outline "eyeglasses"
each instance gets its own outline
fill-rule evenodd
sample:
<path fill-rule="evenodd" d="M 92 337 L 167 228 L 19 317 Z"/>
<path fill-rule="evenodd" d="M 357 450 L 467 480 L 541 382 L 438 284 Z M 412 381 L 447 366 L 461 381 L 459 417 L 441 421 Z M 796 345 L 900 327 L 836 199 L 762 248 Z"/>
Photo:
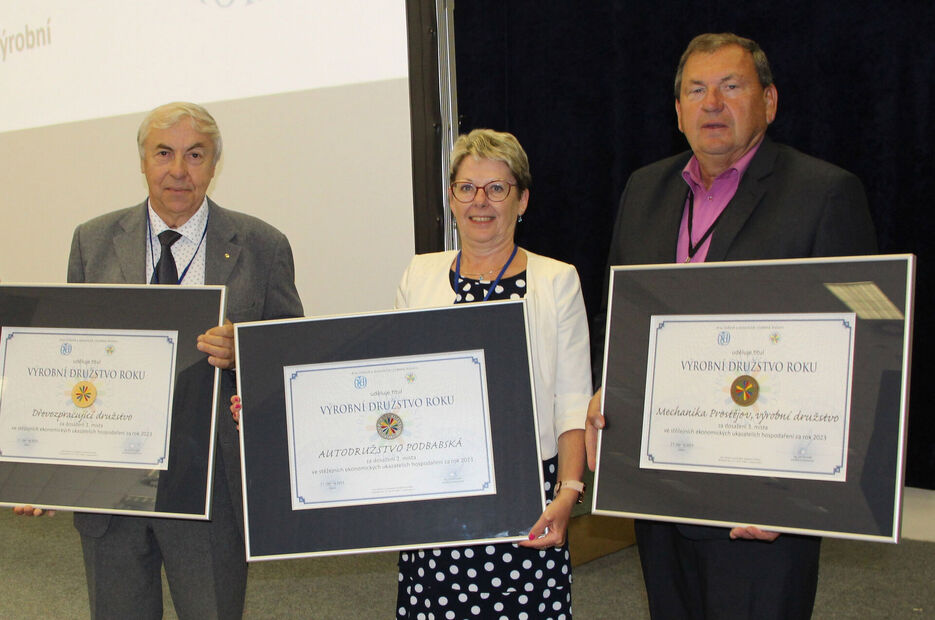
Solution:
<path fill-rule="evenodd" d="M 500 202 L 506 199 L 510 193 L 512 187 L 517 185 L 504 180 L 494 180 L 482 186 L 477 186 L 472 183 L 464 181 L 455 181 L 450 184 L 450 189 L 454 198 L 460 202 L 464 203 L 468 203 L 475 199 L 478 190 L 483 190 L 488 200 L 495 202 Z"/>

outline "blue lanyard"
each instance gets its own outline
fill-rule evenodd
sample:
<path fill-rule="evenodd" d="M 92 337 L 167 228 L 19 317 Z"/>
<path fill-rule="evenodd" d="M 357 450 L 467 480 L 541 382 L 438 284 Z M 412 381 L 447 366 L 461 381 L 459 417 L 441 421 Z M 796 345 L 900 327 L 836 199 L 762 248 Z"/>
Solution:
<path fill-rule="evenodd" d="M 208 220 L 210 216 L 210 211 L 206 216 L 206 220 L 202 235 L 192 257 L 180 275 L 176 284 L 180 284 L 184 279 L 187 273 L 199 251 L 202 244 L 206 236 Z M 150 248 L 151 260 L 151 264 L 153 268 L 153 277 L 158 279 L 158 274 L 156 270 L 156 262 L 154 254 L 154 248 L 152 240 L 152 233 L 149 215 L 147 212 L 147 235 Z M 171 247 L 166 250 L 171 252 Z M 157 281 L 150 283 L 159 284 Z"/>
<path fill-rule="evenodd" d="M 487 301 L 496 287 L 499 283 L 518 251 L 518 246 L 514 244 L 513 250 L 508 260 L 503 267 L 496 278 L 492 283 L 483 301 Z M 455 280 L 457 289 L 455 294 L 459 294 L 462 279 L 460 275 L 460 271 L 461 251 L 459 251 L 456 258 Z"/>

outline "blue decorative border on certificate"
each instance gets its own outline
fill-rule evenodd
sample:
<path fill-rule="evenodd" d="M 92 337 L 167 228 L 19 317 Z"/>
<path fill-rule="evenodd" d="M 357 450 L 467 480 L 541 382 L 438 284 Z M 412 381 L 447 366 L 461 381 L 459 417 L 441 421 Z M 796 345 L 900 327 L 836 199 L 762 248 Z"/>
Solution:
<path fill-rule="evenodd" d="M 299 491 L 297 478 L 293 484 L 293 503 L 307 508 L 326 507 L 338 505 L 352 506 L 377 502 L 384 503 L 427 500 L 443 497 L 462 497 L 481 494 L 489 492 L 493 484 L 494 466 L 491 462 L 492 454 L 490 450 L 491 441 L 489 423 L 489 408 L 483 362 L 476 354 L 464 354 L 413 356 L 376 361 L 347 362 L 346 366 L 362 370 L 402 365 L 436 363 L 466 360 L 473 364 L 484 419 L 487 423 L 483 425 L 483 443 L 489 449 L 483 451 L 488 478 L 479 482 L 474 488 L 461 487 L 456 493 L 442 491 L 436 492 L 410 493 L 399 495 L 381 495 L 377 498 L 371 497 L 343 497 L 339 499 L 310 501 Z M 287 378 L 287 410 L 290 428 L 296 428 L 296 408 L 288 404 L 295 402 L 294 384 L 302 374 L 332 371 L 337 367 L 333 364 L 315 364 L 313 368 L 305 368 L 291 372 Z M 291 468 L 294 473 L 299 470 L 297 436 L 292 436 L 291 441 Z M 363 375 L 355 377 L 354 388 L 363 389 L 368 386 L 367 378 Z M 406 382 L 412 382 L 415 378 L 407 375 Z"/>
<path fill-rule="evenodd" d="M 830 470 L 820 469 L 781 469 L 738 463 L 724 465 L 708 462 L 698 462 L 667 460 L 649 451 L 653 434 L 652 415 L 646 418 L 647 425 L 644 458 L 661 469 L 669 469 L 693 471 L 746 471 L 753 475 L 767 475 L 796 478 L 834 478 L 846 467 L 849 415 L 842 415 L 841 439 L 840 448 L 841 459 Z M 844 401 L 847 406 L 850 402 L 854 338 L 854 317 L 842 318 L 838 314 L 833 318 L 818 318 L 814 314 L 804 318 L 793 318 L 793 314 L 756 319 L 722 316 L 714 318 L 666 318 L 658 322 L 652 342 L 654 346 L 652 352 L 651 359 L 656 359 L 660 349 L 658 334 L 668 325 L 679 324 L 723 323 L 728 322 L 732 324 L 775 322 L 790 323 L 827 323 L 831 325 L 839 324 L 847 333 L 847 375 L 844 380 Z M 648 367 L 647 394 L 646 393 L 648 411 L 655 411 L 654 399 L 657 378 L 653 367 Z M 730 344 L 730 333 L 720 331 L 717 335 L 717 344 L 724 346 Z M 779 334 L 771 334 L 770 338 L 774 343 L 779 341 Z"/>
<path fill-rule="evenodd" d="M 104 466 L 137 469 L 162 469 L 168 457 L 170 434 L 173 390 L 168 390 L 166 396 L 166 420 L 164 429 L 164 438 L 160 456 L 152 461 L 126 461 L 88 457 L 83 458 L 70 456 L 40 457 L 0 451 L 0 460 L 29 463 L 47 463 L 69 465 Z M 5 381 L 7 376 L 7 344 L 16 336 L 25 337 L 37 335 L 42 336 L 60 336 L 71 337 L 88 336 L 124 339 L 132 338 L 164 340 L 170 351 L 170 367 L 169 372 L 170 384 L 174 382 L 176 363 L 176 344 L 175 337 L 163 334 L 141 333 L 149 330 L 135 330 L 107 331 L 91 329 L 77 329 L 69 331 L 54 331 L 50 328 L 28 328 L 24 329 L 6 328 L 7 336 L 3 344 L 3 357 L 0 361 L 0 381 Z M 64 343 L 60 351 L 61 355 L 69 355 L 71 351 L 69 343 Z M 2 416 L 3 390 L 0 388 L 0 416 Z"/>

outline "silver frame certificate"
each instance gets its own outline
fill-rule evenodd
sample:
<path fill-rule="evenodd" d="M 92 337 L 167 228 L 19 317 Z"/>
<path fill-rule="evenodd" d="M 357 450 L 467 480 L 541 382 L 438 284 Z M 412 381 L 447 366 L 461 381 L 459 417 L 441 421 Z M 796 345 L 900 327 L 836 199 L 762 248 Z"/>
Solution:
<path fill-rule="evenodd" d="M 24 462 L 166 470 L 168 466 L 168 456 L 176 349 L 178 331 L 72 329 L 13 327 L 4 326 L 0 332 L 0 461 Z"/>
<path fill-rule="evenodd" d="M 52 509 L 139 516 L 207 520 L 210 514 L 220 373 L 196 347 L 197 336 L 225 320 L 226 287 L 206 286 L 0 283 L 0 505 L 32 505 Z"/>
<path fill-rule="evenodd" d="M 496 493 L 484 354 L 481 350 L 283 367 L 293 510 L 392 502 L 417 499 L 443 499 Z"/>
<path fill-rule="evenodd" d="M 608 423 L 599 435 L 592 501 L 594 514 L 727 528 L 748 525 L 779 532 L 889 542 L 899 540 L 904 476 L 916 258 L 910 254 L 835 258 L 623 266 L 611 267 L 606 320 L 601 407 Z"/>
<path fill-rule="evenodd" d="M 247 560 L 252 561 L 524 540 L 545 507 L 525 300 L 517 300 L 348 315 L 235 324 L 238 390 L 243 400 L 240 431 Z"/>
<path fill-rule="evenodd" d="M 640 468 L 842 481 L 846 478 L 855 313 L 830 313 L 824 314 L 754 315 L 657 315 L 651 316 Z"/>

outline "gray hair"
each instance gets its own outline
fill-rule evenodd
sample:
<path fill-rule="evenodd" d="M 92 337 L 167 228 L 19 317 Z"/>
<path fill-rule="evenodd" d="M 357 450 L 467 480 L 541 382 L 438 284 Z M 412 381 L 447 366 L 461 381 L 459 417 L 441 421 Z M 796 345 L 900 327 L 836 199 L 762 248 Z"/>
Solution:
<path fill-rule="evenodd" d="M 143 120 L 139 128 L 137 136 L 138 148 L 141 159 L 145 159 L 144 143 L 152 129 L 168 129 L 173 127 L 185 118 L 190 119 L 195 130 L 208 136 L 212 139 L 214 147 L 214 154 L 213 163 L 217 163 L 221 155 L 222 147 L 222 139 L 216 121 L 206 109 L 199 105 L 187 102 L 172 102 L 158 107 L 151 111 Z"/>
<path fill-rule="evenodd" d="M 489 129 L 476 129 L 467 134 L 460 135 L 455 142 L 452 150 L 448 181 L 453 182 L 458 169 L 464 158 L 469 155 L 481 159 L 486 159 L 503 162 L 507 165 L 516 179 L 516 183 L 520 192 L 529 189 L 531 182 L 531 177 L 527 155 L 518 141 L 512 134 L 505 132 L 500 132 Z"/>
<path fill-rule="evenodd" d="M 735 45 L 751 53 L 761 87 L 764 89 L 773 84 L 773 76 L 765 53 L 755 41 L 730 33 L 705 33 L 697 36 L 691 40 L 680 59 L 675 77 L 674 92 L 677 101 L 680 97 L 680 93 L 684 67 L 689 57 L 695 53 L 713 53 L 726 46 Z"/>

